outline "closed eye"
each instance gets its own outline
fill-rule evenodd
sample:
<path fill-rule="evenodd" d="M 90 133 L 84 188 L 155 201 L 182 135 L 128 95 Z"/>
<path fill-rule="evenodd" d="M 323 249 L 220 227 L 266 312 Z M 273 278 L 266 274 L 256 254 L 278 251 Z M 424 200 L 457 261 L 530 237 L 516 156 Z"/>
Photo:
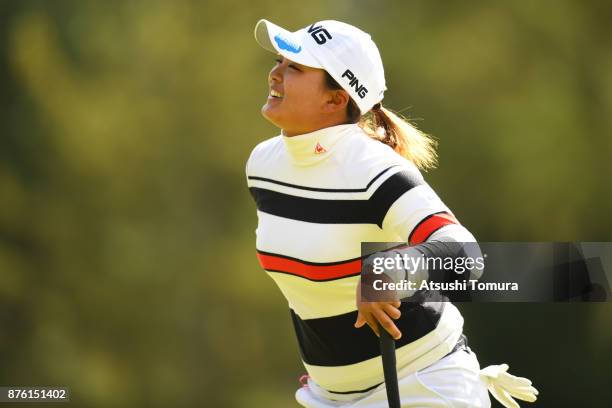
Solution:
<path fill-rule="evenodd" d="M 289 62 L 288 67 L 301 72 L 301 68 L 300 70 L 295 64 Z M 275 58 L 275 62 L 278 64 L 282 64 L 283 62 L 283 58 Z"/>

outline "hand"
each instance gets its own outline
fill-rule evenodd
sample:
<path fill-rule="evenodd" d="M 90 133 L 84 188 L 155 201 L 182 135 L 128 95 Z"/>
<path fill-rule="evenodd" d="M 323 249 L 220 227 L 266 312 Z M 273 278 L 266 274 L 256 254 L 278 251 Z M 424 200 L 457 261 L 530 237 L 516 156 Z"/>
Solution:
<path fill-rule="evenodd" d="M 401 317 L 401 312 L 399 308 L 401 304 L 399 300 L 387 302 L 361 302 L 361 282 L 359 282 L 357 287 L 356 300 L 358 311 L 358 315 L 354 327 L 361 328 L 367 323 L 376 335 L 380 337 L 380 325 L 396 340 L 400 339 L 402 334 L 393 321 Z"/>

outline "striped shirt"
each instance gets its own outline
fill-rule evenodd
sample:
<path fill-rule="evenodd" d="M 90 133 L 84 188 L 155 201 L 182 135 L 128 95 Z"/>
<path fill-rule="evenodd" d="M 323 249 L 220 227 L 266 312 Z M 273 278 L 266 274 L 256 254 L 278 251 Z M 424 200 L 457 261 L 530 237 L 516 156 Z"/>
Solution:
<path fill-rule="evenodd" d="M 461 227 L 452 213 L 425 181 L 417 168 L 386 145 L 370 138 L 355 124 L 334 126 L 294 137 L 277 136 L 258 144 L 253 150 L 247 162 L 246 171 L 248 186 L 257 206 L 258 224 L 256 231 L 257 256 L 262 267 L 275 282 L 287 299 L 303 362 L 312 380 L 331 398 L 344 395 L 359 396 L 383 382 L 378 340 L 369 328 L 354 329 L 357 312 L 355 297 L 361 266 L 361 242 L 409 242 L 414 245 Z M 397 368 L 413 365 L 418 370 L 436 361 L 451 350 L 462 333 L 463 319 L 452 303 L 427 301 L 423 303 L 401 303 L 402 317 L 395 322 L 403 335 L 397 343 Z"/>

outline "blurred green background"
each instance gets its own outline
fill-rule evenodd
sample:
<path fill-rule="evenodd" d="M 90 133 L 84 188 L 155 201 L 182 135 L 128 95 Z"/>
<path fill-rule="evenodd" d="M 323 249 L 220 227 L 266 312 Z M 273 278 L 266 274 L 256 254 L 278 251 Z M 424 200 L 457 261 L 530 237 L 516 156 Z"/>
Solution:
<path fill-rule="evenodd" d="M 275 57 L 256 46 L 252 33 L 256 20 L 265 17 L 292 30 L 329 17 L 352 23 L 371 33 L 383 55 L 389 89 L 384 104 L 404 113 L 439 140 L 440 166 L 425 178 L 480 241 L 610 241 L 612 197 L 609 180 L 612 169 L 612 6 L 606 1 L 288 1 L 64 1 L 0 0 L 0 385 L 63 385 L 72 388 L 72 407 L 292 407 L 299 374 L 303 374 L 285 300 L 257 264 L 254 245 L 255 207 L 246 187 L 243 164 L 256 143 L 279 133 L 259 115 L 267 93 L 266 77 Z M 542 392 L 536 407 L 608 407 L 612 360 L 612 306 L 608 304 L 463 304 L 466 331 L 482 365 L 507 362 L 514 373 L 530 377 Z"/>

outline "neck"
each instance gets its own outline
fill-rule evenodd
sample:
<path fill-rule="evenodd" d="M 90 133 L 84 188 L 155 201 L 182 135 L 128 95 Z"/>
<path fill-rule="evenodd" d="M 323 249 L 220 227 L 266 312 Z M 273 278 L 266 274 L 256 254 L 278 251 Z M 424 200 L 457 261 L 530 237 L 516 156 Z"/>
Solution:
<path fill-rule="evenodd" d="M 337 119 L 326 121 L 321 122 L 316 125 L 300 130 L 290 129 L 282 129 L 281 134 L 286 137 L 291 137 L 300 135 L 314 132 L 318 130 L 330 127 L 344 124 L 348 124 L 346 117 L 341 119 Z"/>
<path fill-rule="evenodd" d="M 292 136 L 282 135 L 282 141 L 285 148 L 290 157 L 293 164 L 301 166 L 305 166 L 314 165 L 330 157 L 339 142 L 352 133 L 356 132 L 358 126 L 355 124 L 341 124 L 315 130 L 315 131 Z"/>

